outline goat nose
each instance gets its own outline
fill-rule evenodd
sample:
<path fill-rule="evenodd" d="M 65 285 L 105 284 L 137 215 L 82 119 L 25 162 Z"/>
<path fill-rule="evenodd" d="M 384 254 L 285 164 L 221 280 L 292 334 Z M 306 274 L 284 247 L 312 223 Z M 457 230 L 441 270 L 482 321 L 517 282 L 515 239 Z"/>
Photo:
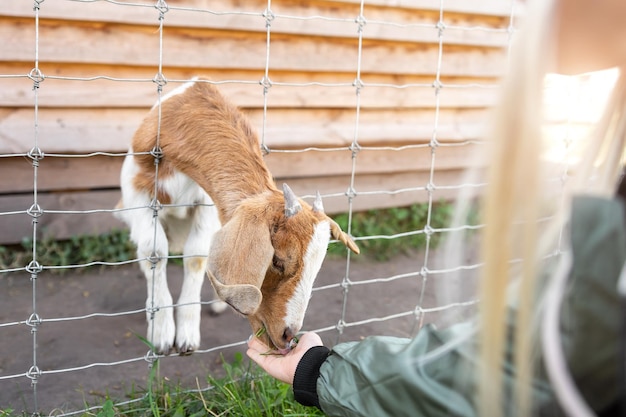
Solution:
<path fill-rule="evenodd" d="M 291 328 L 287 327 L 285 329 L 282 337 L 284 342 L 290 342 L 294 337 L 294 333 Z"/>

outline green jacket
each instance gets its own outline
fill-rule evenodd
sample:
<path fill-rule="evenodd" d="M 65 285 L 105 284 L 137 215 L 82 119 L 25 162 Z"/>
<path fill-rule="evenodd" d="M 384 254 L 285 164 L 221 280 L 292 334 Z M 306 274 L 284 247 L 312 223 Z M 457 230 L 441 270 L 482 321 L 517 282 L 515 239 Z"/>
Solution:
<path fill-rule="evenodd" d="M 372 417 L 395 416 L 476 416 L 475 356 L 477 340 L 474 323 L 455 324 L 444 331 L 427 325 L 412 339 L 388 337 L 370 337 L 362 341 L 339 344 L 329 351 L 321 346 L 308 352 L 298 366 L 293 386 L 296 399 L 306 404 L 318 405 L 328 416 L 363 416 Z M 561 329 L 563 346 L 570 371 L 579 389 L 590 406 L 600 413 L 619 402 L 626 393 L 620 372 L 623 368 L 622 345 L 622 321 L 624 317 L 616 285 L 626 258 L 626 229 L 622 201 L 585 197 L 575 198 L 572 214 L 571 235 L 573 262 L 561 314 Z M 544 371 L 540 368 L 533 383 L 534 405 L 538 414 L 548 416 L 562 415 Z M 515 371 L 510 363 L 505 366 L 506 382 L 512 382 Z"/>

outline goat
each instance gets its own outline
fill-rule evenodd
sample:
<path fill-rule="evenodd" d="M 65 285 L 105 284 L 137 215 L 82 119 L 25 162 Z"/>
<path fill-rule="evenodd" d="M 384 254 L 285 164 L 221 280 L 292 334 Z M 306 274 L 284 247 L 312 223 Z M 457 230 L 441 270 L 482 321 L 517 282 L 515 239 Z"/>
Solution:
<path fill-rule="evenodd" d="M 132 240 L 136 245 L 141 268 L 147 279 L 148 295 L 146 306 L 148 322 L 148 339 L 159 354 L 167 354 L 174 348 L 181 354 L 190 354 L 200 346 L 200 292 L 206 270 L 216 294 L 224 302 L 213 304 L 215 310 L 222 311 L 228 305 L 248 319 L 254 333 L 261 334 L 267 344 L 283 353 L 289 350 L 295 335 L 301 328 L 314 281 L 323 261 L 331 237 L 340 241 L 355 253 L 360 253 L 357 245 L 337 224 L 324 213 L 319 192 L 312 206 L 297 197 L 286 184 L 279 191 L 263 159 L 257 134 L 241 111 L 222 96 L 217 88 L 204 80 L 194 79 L 164 96 L 160 104 L 160 116 L 156 103 L 135 132 L 129 154 L 125 158 L 121 172 L 122 199 L 117 207 L 145 207 L 141 209 L 117 211 L 118 216 L 129 225 Z M 168 252 L 183 249 L 184 279 L 174 318 L 171 295 L 167 286 L 166 267 Z M 158 180 L 155 187 L 155 164 L 158 163 Z M 158 137 L 159 148 L 154 152 Z M 156 207 L 158 216 L 152 215 Z"/>

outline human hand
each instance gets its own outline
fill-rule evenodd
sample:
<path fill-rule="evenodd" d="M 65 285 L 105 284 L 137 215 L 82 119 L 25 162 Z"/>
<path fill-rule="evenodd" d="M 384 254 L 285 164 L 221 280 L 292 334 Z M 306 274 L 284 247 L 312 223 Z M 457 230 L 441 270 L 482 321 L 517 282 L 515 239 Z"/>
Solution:
<path fill-rule="evenodd" d="M 300 337 L 297 346 L 284 355 L 276 354 L 272 351 L 256 337 L 253 335 L 248 342 L 248 346 L 247 355 L 270 375 L 283 382 L 293 385 L 294 376 L 298 363 L 304 355 L 311 347 L 323 345 L 321 338 L 315 333 L 309 332 L 304 334 Z"/>

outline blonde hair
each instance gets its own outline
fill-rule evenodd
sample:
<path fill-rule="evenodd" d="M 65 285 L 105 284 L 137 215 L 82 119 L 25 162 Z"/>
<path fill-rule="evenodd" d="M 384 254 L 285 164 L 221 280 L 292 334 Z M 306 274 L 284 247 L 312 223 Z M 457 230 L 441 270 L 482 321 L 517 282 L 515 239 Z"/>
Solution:
<path fill-rule="evenodd" d="M 621 80 L 614 89 L 614 95 L 596 131 L 586 142 L 587 147 L 579 164 L 573 169 L 571 178 L 567 180 L 563 204 L 552 205 L 549 223 L 537 223 L 551 203 L 545 198 L 546 180 L 542 167 L 541 154 L 543 149 L 542 124 L 542 108 L 544 81 L 557 47 L 552 29 L 554 24 L 554 1 L 540 0 L 530 5 L 526 19 L 513 47 L 509 71 L 503 83 L 501 100 L 493 115 L 493 125 L 488 135 L 490 149 L 487 172 L 487 187 L 483 202 L 483 212 L 485 227 L 481 245 L 481 254 L 484 266 L 479 289 L 481 326 L 479 359 L 481 366 L 479 377 L 478 415 L 487 416 L 503 415 L 505 400 L 503 372 L 506 346 L 509 336 L 514 340 L 514 363 L 516 371 L 515 400 L 513 408 L 520 416 L 532 415 L 531 385 L 533 357 L 539 343 L 536 319 L 539 302 L 537 296 L 538 279 L 551 276 L 541 273 L 545 262 L 541 262 L 550 251 L 554 252 L 559 232 L 568 219 L 571 194 L 582 191 L 613 195 L 620 175 L 626 125 L 625 108 L 626 90 Z M 517 310 L 513 335 L 507 334 L 507 293 L 511 283 L 516 283 Z M 518 267 L 511 266 L 511 259 L 522 259 Z"/>

